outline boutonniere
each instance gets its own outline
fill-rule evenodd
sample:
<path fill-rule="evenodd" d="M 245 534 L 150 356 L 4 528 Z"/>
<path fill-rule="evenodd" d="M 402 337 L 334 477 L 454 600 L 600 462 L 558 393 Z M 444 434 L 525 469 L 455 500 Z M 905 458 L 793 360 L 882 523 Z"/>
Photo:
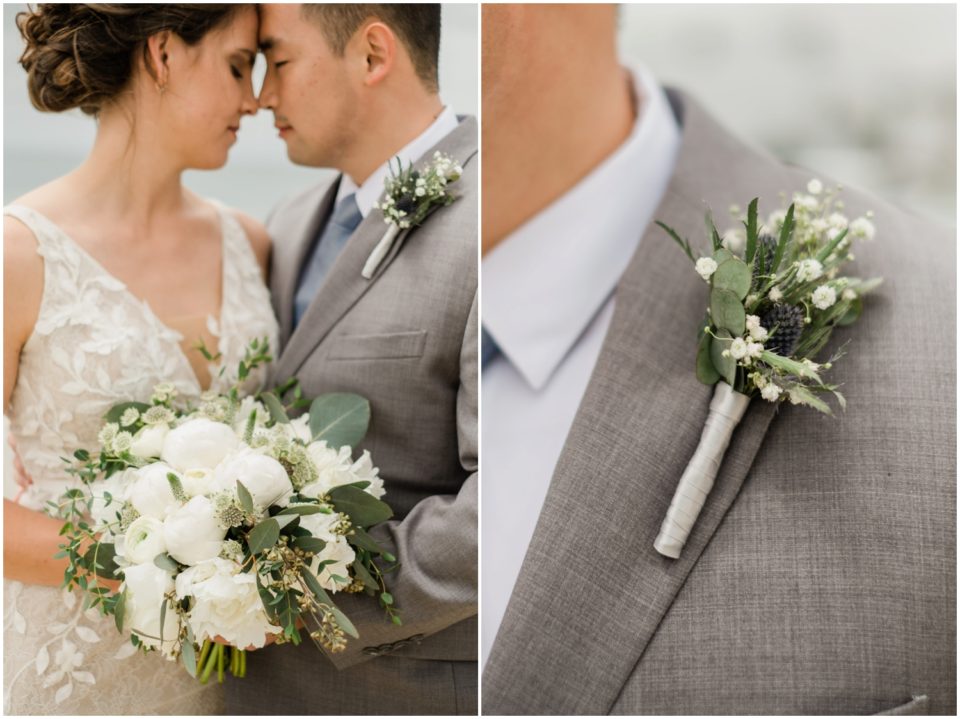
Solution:
<path fill-rule="evenodd" d="M 794 194 L 794 202 L 785 210 L 774 212 L 763 226 L 758 225 L 758 198 L 750 201 L 743 229 L 729 230 L 722 238 L 708 214 L 707 223 L 713 247 L 709 255 L 695 257 L 688 241 L 667 225 L 656 222 L 677 242 L 710 287 L 708 314 L 700 329 L 695 372 L 700 382 L 716 386 L 698 448 L 682 475 L 654 545 L 659 554 L 678 559 L 714 481 L 734 431 L 752 399 L 806 405 L 830 416 L 831 408 L 819 395 L 833 395 L 842 409 L 846 401 L 836 385 L 825 382 L 822 376 L 843 354 L 842 350 L 823 362 L 813 361 L 835 329 L 853 323 L 863 311 L 863 296 L 881 283 L 881 279 L 864 280 L 841 275 L 841 267 L 854 258 L 850 251 L 852 239 L 873 239 L 872 212 L 851 221 L 841 213 L 844 204 L 836 199 L 840 188 L 824 188 L 819 180 L 810 181 L 807 194 Z"/>
<path fill-rule="evenodd" d="M 432 160 L 418 171 L 411 164 L 406 169 L 397 158 L 397 174 L 392 172 L 385 182 L 385 197 L 379 207 L 389 228 L 368 257 L 361 274 L 366 280 L 371 278 L 401 231 L 421 224 L 436 208 L 452 204 L 458 197 L 448 191 L 448 187 L 462 176 L 462 167 L 450 157 L 439 152 L 434 153 Z"/>

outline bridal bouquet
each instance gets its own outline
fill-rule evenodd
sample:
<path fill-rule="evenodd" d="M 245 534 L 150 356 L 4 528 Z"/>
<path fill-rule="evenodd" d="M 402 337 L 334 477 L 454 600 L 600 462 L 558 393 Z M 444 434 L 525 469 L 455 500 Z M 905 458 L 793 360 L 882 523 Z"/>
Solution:
<path fill-rule="evenodd" d="M 236 677 L 245 675 L 245 648 L 260 648 L 268 641 L 301 643 L 301 625 L 318 646 L 336 653 L 358 632 L 331 599 L 331 593 L 365 591 L 376 596 L 392 621 L 401 623 L 383 576 L 375 558 L 396 563 L 364 530 L 392 516 L 378 472 L 366 451 L 354 462 L 351 449 L 364 437 L 369 420 L 369 402 L 354 394 L 329 394 L 307 403 L 294 379 L 276 391 L 241 397 L 238 389 L 253 368 L 270 359 L 267 342 L 253 341 L 240 365 L 237 384 L 226 394 L 204 394 L 196 406 L 179 404 L 172 385 L 158 385 L 149 403 L 128 402 L 112 407 L 99 434 L 99 453 L 77 450 L 71 471 L 83 480 L 83 488 L 70 489 L 53 508 L 65 521 L 60 555 L 69 559 L 64 584 L 87 592 L 87 603 L 114 617 L 119 631 L 129 631 L 133 645 L 179 661 L 204 683 L 215 670 L 221 682 L 226 665 Z M 309 412 L 292 421 L 287 410 L 309 404 Z M 287 407 L 280 400 L 292 390 L 294 401 Z M 116 591 L 102 580 L 122 580 Z"/>
<path fill-rule="evenodd" d="M 846 401 L 836 385 L 825 382 L 820 375 L 842 356 L 842 350 L 820 364 L 814 360 L 835 329 L 853 323 L 863 311 L 863 296 L 881 283 L 881 278 L 864 280 L 840 274 L 843 266 L 854 257 L 850 250 L 852 239 L 873 239 L 875 229 L 869 214 L 850 221 L 841 211 L 844 205 L 837 198 L 840 188 L 824 188 L 820 180 L 811 180 L 805 193 L 797 193 L 789 208 L 772 213 L 763 227 L 758 224 L 758 199 L 750 202 L 742 230 L 730 230 L 722 237 L 708 217 L 712 246 L 710 253 L 696 258 L 687 240 L 663 223 L 657 222 L 681 247 L 710 288 L 708 314 L 700 329 L 695 371 L 700 382 L 716 387 L 699 446 L 681 478 L 654 546 L 659 553 L 677 559 L 712 486 L 733 432 L 753 398 L 758 396 L 766 401 L 806 405 L 829 415 L 833 410 L 819 395 L 832 394 L 842 408 Z"/>

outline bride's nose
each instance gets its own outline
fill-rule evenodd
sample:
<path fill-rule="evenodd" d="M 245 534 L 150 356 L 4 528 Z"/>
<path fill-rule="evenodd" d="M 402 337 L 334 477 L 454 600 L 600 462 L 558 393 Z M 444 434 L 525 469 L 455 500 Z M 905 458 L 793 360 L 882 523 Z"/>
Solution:
<path fill-rule="evenodd" d="M 253 92 L 252 87 L 247 91 L 245 91 L 241 106 L 241 113 L 245 115 L 255 115 L 258 110 L 258 103 L 256 97 Z"/>

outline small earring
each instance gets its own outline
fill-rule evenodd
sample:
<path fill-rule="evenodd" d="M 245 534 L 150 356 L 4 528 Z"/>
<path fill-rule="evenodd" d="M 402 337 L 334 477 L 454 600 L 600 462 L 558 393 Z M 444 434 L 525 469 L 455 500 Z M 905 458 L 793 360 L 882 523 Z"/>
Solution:
<path fill-rule="evenodd" d="M 166 88 L 166 84 L 162 84 L 162 86 L 159 82 L 155 82 L 155 86 L 157 90 L 161 97 L 163 96 Z"/>

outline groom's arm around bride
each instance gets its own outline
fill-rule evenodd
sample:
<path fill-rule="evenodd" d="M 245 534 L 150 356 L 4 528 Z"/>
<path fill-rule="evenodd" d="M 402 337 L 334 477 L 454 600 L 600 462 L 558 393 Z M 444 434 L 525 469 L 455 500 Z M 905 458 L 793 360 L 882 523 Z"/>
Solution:
<path fill-rule="evenodd" d="M 360 449 L 371 450 L 396 516 L 370 533 L 399 559 L 400 567 L 384 576 L 403 622 L 395 626 L 371 598 L 339 592 L 334 599 L 360 631 L 343 652 L 326 657 L 308 642 L 297 650 L 269 648 L 250 654 L 259 681 L 231 683 L 230 710 L 236 713 L 443 714 L 476 713 L 477 497 L 477 127 L 474 118 L 459 118 L 440 102 L 437 86 L 440 6 L 266 6 L 261 9 L 261 40 L 269 65 L 260 103 L 273 111 L 291 159 L 298 164 L 336 168 L 342 172 L 332 183 L 314 188 L 278 206 L 267 227 L 275 242 L 270 285 L 281 326 L 282 349 L 273 372 L 276 383 L 296 375 L 307 398 L 331 392 L 357 392 L 371 401 L 371 428 Z M 448 187 L 456 201 L 431 213 L 420 226 L 402 231 L 368 280 L 361 271 L 388 227 L 378 206 L 393 157 L 419 167 L 432 160 L 438 151 L 463 167 L 462 176 Z"/>

